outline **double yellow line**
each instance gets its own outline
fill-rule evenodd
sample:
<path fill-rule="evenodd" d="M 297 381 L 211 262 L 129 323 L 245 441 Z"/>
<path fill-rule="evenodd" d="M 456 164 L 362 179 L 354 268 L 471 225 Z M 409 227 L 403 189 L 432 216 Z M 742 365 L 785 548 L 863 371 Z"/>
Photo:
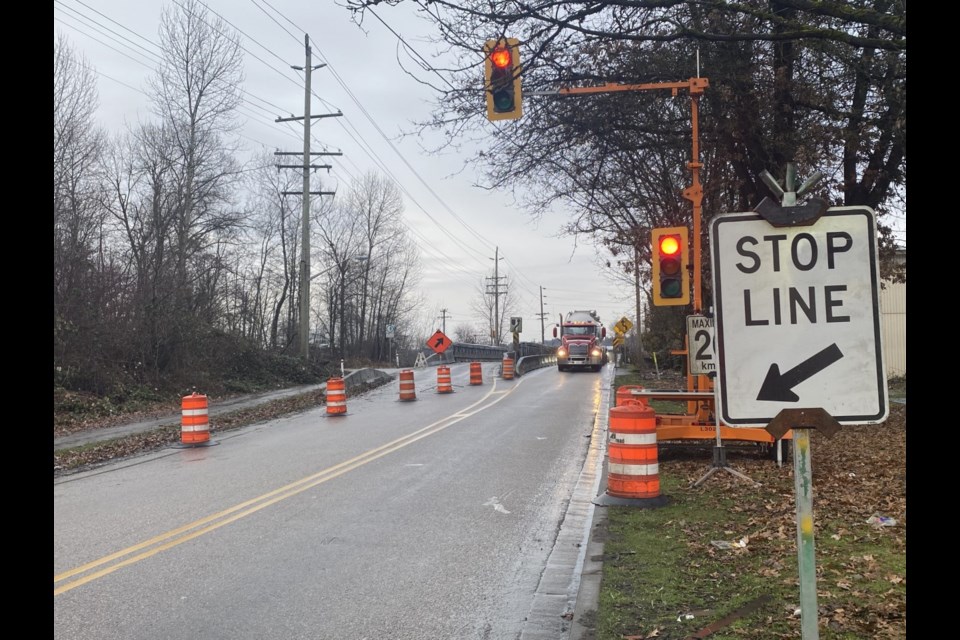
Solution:
<path fill-rule="evenodd" d="M 425 427 L 314 474 L 257 497 L 162 534 L 140 543 L 54 576 L 54 597 L 107 575 L 124 567 L 148 558 L 257 512 L 269 506 L 317 486 L 447 428 L 496 404 L 519 386 L 521 379 L 509 389 L 497 393 L 495 378 L 491 390 L 481 399 L 455 414 L 441 419 Z M 480 406 L 493 396 L 497 396 L 485 406 Z"/>

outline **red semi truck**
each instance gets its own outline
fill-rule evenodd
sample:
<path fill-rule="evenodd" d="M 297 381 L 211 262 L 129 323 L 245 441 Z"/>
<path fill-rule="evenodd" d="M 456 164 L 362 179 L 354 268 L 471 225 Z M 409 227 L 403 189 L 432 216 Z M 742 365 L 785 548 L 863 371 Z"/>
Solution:
<path fill-rule="evenodd" d="M 586 369 L 598 372 L 607 361 L 606 349 L 602 344 L 606 331 L 595 311 L 580 310 L 568 312 L 565 318 L 561 316 L 558 336 L 558 328 L 554 326 L 553 333 L 555 338 L 559 337 L 561 342 L 557 349 L 557 363 L 559 371 Z"/>

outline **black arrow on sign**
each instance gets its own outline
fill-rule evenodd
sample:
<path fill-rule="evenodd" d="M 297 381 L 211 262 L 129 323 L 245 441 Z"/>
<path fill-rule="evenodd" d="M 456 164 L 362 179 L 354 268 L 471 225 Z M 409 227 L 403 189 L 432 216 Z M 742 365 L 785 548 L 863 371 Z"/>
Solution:
<path fill-rule="evenodd" d="M 843 357 L 843 354 L 835 343 L 782 374 L 780 373 L 779 366 L 775 363 L 771 365 L 757 397 L 761 401 L 772 401 L 795 402 L 800 399 L 791 389 L 823 370 Z"/>
<path fill-rule="evenodd" d="M 434 346 L 434 348 L 438 348 L 442 346 L 444 342 L 444 338 L 442 337 L 438 337 Z"/>

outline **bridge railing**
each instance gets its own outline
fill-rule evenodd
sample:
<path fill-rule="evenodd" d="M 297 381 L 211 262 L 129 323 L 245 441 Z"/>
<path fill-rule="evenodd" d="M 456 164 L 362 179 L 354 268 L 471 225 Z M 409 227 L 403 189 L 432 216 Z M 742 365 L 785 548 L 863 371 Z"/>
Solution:
<path fill-rule="evenodd" d="M 555 365 L 557 360 L 555 354 L 548 354 L 544 355 L 537 355 L 523 356 L 517 361 L 516 368 L 516 373 L 519 377 L 533 370 L 544 367 Z"/>
<path fill-rule="evenodd" d="M 555 348 L 538 343 L 520 342 L 519 351 L 515 352 L 509 346 L 484 345 L 458 342 L 454 342 L 441 354 L 432 353 L 427 355 L 426 360 L 428 365 L 448 364 L 456 362 L 485 361 L 500 361 L 508 354 L 512 355 L 519 365 L 519 360 L 529 356 L 546 357 L 555 356 Z M 518 375 L 522 374 L 518 370 Z"/>

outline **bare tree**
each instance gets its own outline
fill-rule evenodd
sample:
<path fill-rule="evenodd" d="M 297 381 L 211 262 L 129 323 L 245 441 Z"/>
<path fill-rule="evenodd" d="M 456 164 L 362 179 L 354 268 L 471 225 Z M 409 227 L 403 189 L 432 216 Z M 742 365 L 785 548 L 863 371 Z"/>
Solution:
<path fill-rule="evenodd" d="M 682 81 L 702 73 L 711 82 L 700 103 L 705 213 L 748 210 L 771 192 L 759 177 L 764 170 L 781 177 L 788 161 L 796 162 L 801 177 L 819 169 L 827 175 L 821 190 L 833 204 L 872 206 L 880 216 L 882 256 L 891 255 L 890 236 L 882 217 L 899 205 L 906 172 L 906 62 L 905 3 L 897 0 L 835 0 L 813 3 L 757 0 L 702 3 L 685 0 L 624 0 L 530 4 L 471 0 L 438 0 L 419 5 L 424 16 L 435 24 L 451 68 L 436 70 L 447 82 L 434 82 L 437 100 L 432 119 L 417 123 L 413 133 L 428 127 L 444 132 L 450 145 L 472 135 L 483 143 L 474 161 L 486 169 L 486 184 L 492 188 L 521 188 L 524 207 L 535 216 L 559 202 L 578 212 L 564 230 L 592 236 L 605 246 L 640 251 L 642 260 L 649 261 L 649 228 L 675 224 L 690 216 L 680 194 L 689 183 L 690 109 L 688 96 L 651 91 L 561 97 L 549 94 L 564 86 Z M 521 40 L 524 118 L 491 128 L 484 117 L 482 40 L 503 36 Z M 367 7 L 399 4 L 403 0 L 347 0 L 357 22 L 362 22 Z M 892 260 L 882 260 L 884 275 L 891 275 Z M 422 66 L 410 72 L 423 79 Z"/>
<path fill-rule="evenodd" d="M 313 215 L 313 226 L 319 241 L 313 244 L 319 255 L 317 262 L 321 267 L 314 276 L 324 291 L 325 311 L 318 310 L 317 324 L 337 347 L 342 357 L 352 356 L 380 360 L 387 358 L 386 325 L 391 324 L 397 328 L 392 346 L 403 348 L 404 341 L 416 333 L 410 330 L 411 316 L 423 302 L 415 292 L 420 276 L 420 259 L 413 243 L 409 240 L 402 218 L 403 203 L 396 184 L 373 174 L 368 174 L 349 188 L 343 199 L 320 201 Z"/>
<path fill-rule="evenodd" d="M 124 255 L 136 275 L 131 296 L 131 321 L 137 341 L 131 347 L 131 356 L 156 373 L 169 363 L 172 338 L 168 333 L 172 314 L 171 298 L 173 294 L 170 237 L 174 223 L 171 202 L 174 194 L 168 185 L 176 179 L 167 151 L 170 144 L 167 127 L 144 125 L 133 133 L 118 138 L 105 159 L 109 171 L 110 197 L 104 201 L 124 242 Z"/>
<path fill-rule="evenodd" d="M 101 303 L 116 293 L 111 289 L 104 289 L 108 256 L 104 246 L 103 211 L 100 205 L 98 158 L 103 146 L 103 136 L 93 121 L 98 102 L 94 72 L 88 63 L 76 54 L 65 36 L 58 34 L 55 40 L 54 55 L 54 153 L 53 162 L 54 248 L 54 360 L 60 372 L 84 370 L 89 374 L 93 362 L 104 349 L 103 321 Z"/>
<path fill-rule="evenodd" d="M 393 345 L 401 349 L 411 347 L 416 332 L 413 328 L 414 318 L 425 302 L 419 288 L 421 276 L 420 255 L 414 244 L 407 237 L 404 231 L 392 237 L 392 241 L 384 245 L 371 259 L 371 268 L 367 282 L 369 294 L 368 334 L 371 338 L 371 343 L 367 356 L 375 360 L 382 360 L 390 355 L 386 352 L 385 331 L 387 323 L 395 325 L 398 330 Z"/>
<path fill-rule="evenodd" d="M 371 290 L 373 271 L 375 267 L 375 255 L 387 253 L 397 249 L 397 245 L 405 240 L 402 222 L 403 201 L 398 187 L 391 181 L 370 172 L 361 178 L 359 182 L 352 185 L 346 197 L 346 207 L 357 217 L 362 229 L 364 247 L 361 257 L 365 256 L 360 269 L 360 294 L 357 345 L 358 352 L 365 349 L 365 336 L 369 330 L 379 331 L 382 327 L 370 326 L 368 319 L 369 297 L 374 294 Z"/>
<path fill-rule="evenodd" d="M 299 213 L 296 207 L 297 200 L 287 198 L 283 192 L 295 190 L 294 177 L 287 173 L 277 172 L 272 154 L 264 152 L 256 160 L 258 168 L 251 173 L 247 183 L 250 196 L 247 206 L 250 216 L 246 230 L 246 242 L 256 246 L 256 293 L 257 307 L 262 315 L 265 337 L 264 344 L 272 348 L 285 348 L 296 345 L 297 308 L 294 290 L 297 284 L 299 253 Z"/>
<path fill-rule="evenodd" d="M 231 202 L 239 169 L 225 135 L 235 127 L 234 112 L 240 101 L 242 55 L 238 39 L 221 19 L 211 17 L 205 6 L 197 0 L 187 0 L 162 13 L 160 30 L 161 64 L 150 84 L 155 111 L 160 118 L 159 126 L 144 126 L 139 138 L 143 164 L 163 164 L 162 181 L 153 180 L 151 215 L 164 222 L 152 230 L 160 234 L 151 240 L 155 250 L 163 254 L 163 276 L 162 295 L 153 297 L 149 312 L 156 339 L 164 341 L 153 346 L 164 354 L 158 364 L 184 366 L 186 357 L 199 349 L 186 346 L 219 322 L 224 311 L 222 278 L 230 261 L 226 259 L 229 243 L 235 241 L 241 215 Z"/>
<path fill-rule="evenodd" d="M 457 342 L 473 344 L 481 344 L 481 337 L 484 332 L 479 328 L 477 326 L 466 323 L 460 323 L 454 328 L 453 332 L 454 340 Z"/>
<path fill-rule="evenodd" d="M 320 240 L 315 250 L 322 256 L 316 263 L 325 266 L 314 275 L 324 289 L 327 312 L 326 330 L 330 338 L 330 344 L 337 344 L 340 357 L 345 359 L 348 354 L 348 334 L 357 326 L 347 321 L 356 307 L 357 283 L 360 279 L 357 266 L 359 256 L 364 256 L 365 242 L 363 224 L 350 208 L 337 200 L 320 200 L 319 211 L 313 212 L 313 226 Z"/>

